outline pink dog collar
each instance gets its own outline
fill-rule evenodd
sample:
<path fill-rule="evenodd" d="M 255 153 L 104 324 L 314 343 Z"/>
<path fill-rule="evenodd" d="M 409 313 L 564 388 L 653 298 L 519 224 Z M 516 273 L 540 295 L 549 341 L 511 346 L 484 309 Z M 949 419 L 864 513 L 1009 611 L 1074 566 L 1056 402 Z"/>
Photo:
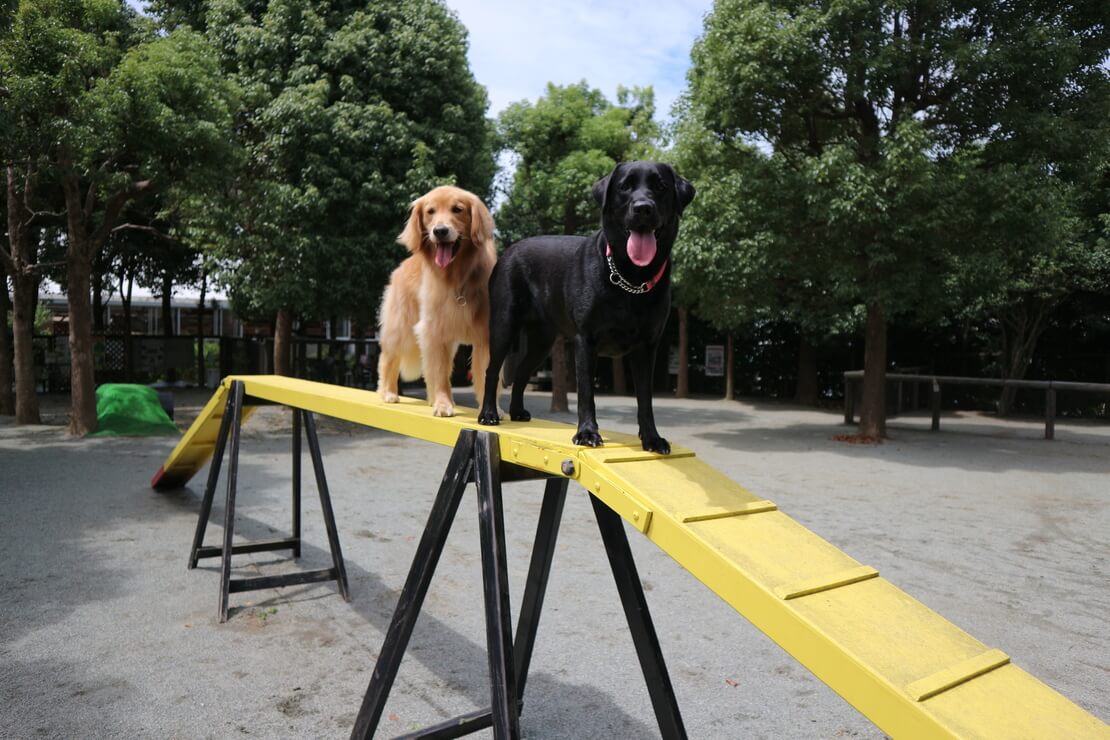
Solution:
<path fill-rule="evenodd" d="M 668 260 L 664 261 L 657 273 L 652 279 L 637 286 L 631 283 L 620 274 L 612 258 L 612 254 L 611 245 L 607 244 L 606 258 L 610 268 L 610 282 L 628 292 L 635 294 L 640 294 L 648 292 L 654 288 L 662 278 L 668 264 Z"/>

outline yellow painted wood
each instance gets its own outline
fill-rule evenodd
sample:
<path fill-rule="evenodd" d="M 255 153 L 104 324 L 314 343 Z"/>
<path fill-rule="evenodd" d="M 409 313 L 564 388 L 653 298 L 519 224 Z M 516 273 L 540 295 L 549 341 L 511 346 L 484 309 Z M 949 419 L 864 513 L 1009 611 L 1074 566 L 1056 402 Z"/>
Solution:
<path fill-rule="evenodd" d="M 842 571 L 809 579 L 804 581 L 775 588 L 776 595 L 785 600 L 797 598 L 857 583 L 871 578 L 878 577 L 878 571 L 869 566 L 859 566 Z"/>
<path fill-rule="evenodd" d="M 993 649 L 929 676 L 914 682 L 907 686 L 907 692 L 916 701 L 923 701 L 970 680 L 1009 663 L 1010 657 L 998 649 Z"/>
<path fill-rule="evenodd" d="M 249 395 L 444 445 L 453 445 L 462 428 L 497 432 L 503 460 L 559 475 L 564 459 L 575 462 L 572 476 L 883 730 L 895 738 L 1110 738 L 1110 727 L 1011 663 L 993 665 L 1000 654 L 966 633 L 751 492 L 697 459 L 692 451 L 676 446 L 671 457 L 644 453 L 636 436 L 602 432 L 607 445 L 595 449 L 572 446 L 572 426 L 543 420 L 480 428 L 474 410 L 461 408 L 453 419 L 437 419 L 423 401 L 403 398 L 400 404 L 382 404 L 376 393 L 272 376 L 241 376 Z M 186 480 L 208 460 L 229 377 L 163 466 Z"/>
<path fill-rule="evenodd" d="M 770 501 L 760 500 L 748 503 L 729 509 L 722 508 L 695 514 L 685 514 L 679 517 L 681 523 L 689 523 L 714 519 L 768 512 L 777 510 L 777 505 Z"/>

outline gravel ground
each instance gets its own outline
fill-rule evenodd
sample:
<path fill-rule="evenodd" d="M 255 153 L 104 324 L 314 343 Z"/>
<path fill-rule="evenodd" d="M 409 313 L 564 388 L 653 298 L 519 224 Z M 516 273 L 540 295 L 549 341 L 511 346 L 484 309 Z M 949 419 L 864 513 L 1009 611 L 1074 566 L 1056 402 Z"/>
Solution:
<path fill-rule="evenodd" d="M 202 474 L 180 493 L 155 494 L 147 483 L 175 442 L 171 439 L 71 439 L 57 426 L 17 428 L 0 420 L 0 737 L 128 738 L 347 737 L 449 453 L 445 448 L 324 419 L 321 439 L 354 601 L 345 603 L 330 583 L 231 595 L 231 621 L 217 624 L 217 561 L 205 560 L 195 572 L 185 567 L 202 491 Z M 1056 442 L 1044 442 L 1038 421 L 1001 421 L 976 413 L 944 417 L 941 433 L 928 433 L 929 417 L 911 414 L 892 421 L 891 440 L 879 446 L 843 444 L 838 414 L 764 402 L 656 399 L 660 430 L 855 557 L 1105 721 L 1110 720 L 1110 517 L 1110 426 L 1060 423 Z M 689 733 L 692 738 L 882 738 L 882 733 L 635 531 L 628 531 Z M 531 738 L 656 737 L 650 705 L 586 497 L 571 485 L 528 688 L 523 730 Z M 380 735 L 394 735 L 488 704 L 476 507 L 472 493 L 464 500 L 383 719 Z M 267 407 L 244 427 L 236 531 L 244 540 L 271 537 L 288 529 L 290 414 Z M 515 614 L 543 484 L 524 482 L 506 487 L 506 522 Z M 237 576 L 327 567 L 326 536 L 306 470 L 303 557 L 295 564 L 279 553 L 236 556 Z M 634 400 L 602 396 L 598 411 L 603 429 L 635 431 Z M 178 396 L 178 422 L 187 423 L 205 396 L 186 392 Z M 60 424 L 65 410 L 57 399 L 45 399 L 46 420 Z M 209 544 L 220 537 L 221 491 L 208 532 Z M 532 410 L 546 408 L 547 398 L 535 393 Z"/>

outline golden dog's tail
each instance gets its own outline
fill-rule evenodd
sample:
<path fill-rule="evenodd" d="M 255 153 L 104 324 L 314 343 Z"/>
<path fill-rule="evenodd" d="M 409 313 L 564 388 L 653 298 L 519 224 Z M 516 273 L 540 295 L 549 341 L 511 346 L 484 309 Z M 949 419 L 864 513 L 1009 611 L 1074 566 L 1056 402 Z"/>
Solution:
<path fill-rule="evenodd" d="M 403 381 L 412 381 L 418 379 L 422 374 L 421 353 L 416 347 L 414 352 L 412 348 L 401 356 L 400 371 L 400 376 Z"/>

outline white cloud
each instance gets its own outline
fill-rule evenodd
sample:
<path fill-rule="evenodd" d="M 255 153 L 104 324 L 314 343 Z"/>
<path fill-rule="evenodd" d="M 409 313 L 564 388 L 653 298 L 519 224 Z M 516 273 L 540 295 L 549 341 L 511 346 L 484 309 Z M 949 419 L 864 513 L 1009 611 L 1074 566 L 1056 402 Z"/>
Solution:
<path fill-rule="evenodd" d="M 701 32 L 704 15 L 711 9 L 712 0 L 641 0 L 637 4 L 613 0 L 526 2 L 506 0 L 445 0 L 469 31 L 469 58 L 476 80 L 487 87 L 491 103 L 490 113 L 495 116 L 510 103 L 523 99 L 534 100 L 544 93 L 546 83 L 569 84 L 583 79 L 613 99 L 618 85 L 654 86 L 659 116 L 668 118 L 671 105 L 684 87 L 691 45 Z"/>

